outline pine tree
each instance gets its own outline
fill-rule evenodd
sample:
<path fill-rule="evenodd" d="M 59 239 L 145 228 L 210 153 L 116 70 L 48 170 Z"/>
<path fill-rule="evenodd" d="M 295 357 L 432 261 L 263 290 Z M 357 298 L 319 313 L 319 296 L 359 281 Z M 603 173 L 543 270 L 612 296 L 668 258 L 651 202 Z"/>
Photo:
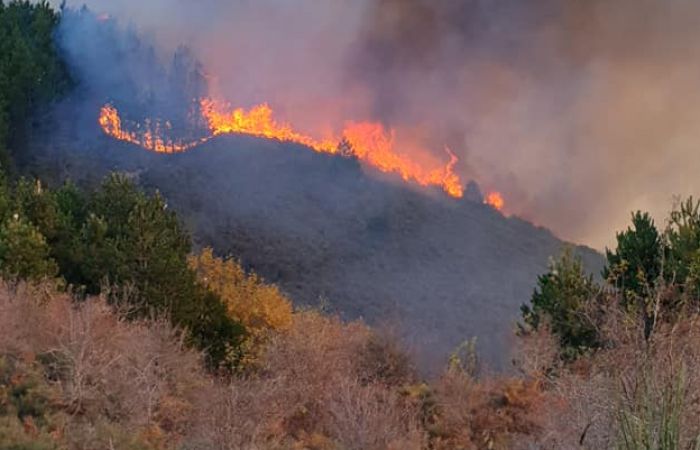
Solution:
<path fill-rule="evenodd" d="M 630 309 L 640 311 L 644 325 L 644 335 L 648 338 L 653 328 L 654 322 L 654 288 L 662 270 L 663 245 L 661 236 L 655 226 L 654 222 L 648 213 L 637 212 L 632 215 L 632 226 L 625 231 L 617 234 L 617 246 L 614 252 L 606 249 L 607 265 L 603 272 L 603 277 L 620 290 L 622 303 Z"/>
<path fill-rule="evenodd" d="M 19 156 L 17 147 L 22 145 L 27 129 L 27 119 L 31 111 L 42 103 L 52 99 L 66 90 L 70 83 L 67 71 L 56 50 L 53 37 L 59 21 L 59 15 L 45 2 L 12 1 L 7 4 L 0 4 L 0 163 L 6 171 L 13 159 L 9 156 Z"/>
<path fill-rule="evenodd" d="M 57 272 L 56 264 L 49 256 L 49 248 L 44 237 L 31 223 L 16 215 L 8 219 L 0 228 L 0 273 L 5 280 L 18 280 L 22 279 L 35 280 L 54 277 Z"/>
<path fill-rule="evenodd" d="M 174 212 L 168 210 L 165 202 L 160 195 L 146 196 L 124 175 L 114 174 L 107 178 L 101 187 L 88 202 L 86 220 L 82 228 L 80 237 L 82 248 L 79 254 L 82 259 L 74 264 L 80 268 L 81 276 L 71 283 L 85 281 L 87 293 L 98 293 L 106 281 L 114 287 L 112 300 L 123 299 L 121 295 L 125 290 L 131 292 L 127 299 L 133 317 L 148 316 L 154 312 L 167 314 L 173 323 L 188 330 L 191 342 L 207 351 L 212 365 L 236 364 L 245 330 L 238 321 L 229 316 L 227 309 L 218 296 L 199 283 L 194 272 L 188 267 L 187 256 L 191 250 L 191 243 L 188 235 L 182 228 Z"/>
<path fill-rule="evenodd" d="M 666 275 L 668 279 L 680 284 L 690 294 L 696 297 L 700 294 L 700 201 L 696 202 L 692 197 L 678 204 L 671 213 L 668 227 L 665 233 L 668 246 L 667 250 Z"/>
<path fill-rule="evenodd" d="M 585 273 L 581 260 L 567 249 L 560 258 L 552 263 L 548 272 L 538 277 L 537 286 L 531 298 L 531 305 L 522 305 L 521 310 L 524 322 L 521 326 L 521 331 L 540 328 L 545 322 L 559 339 L 564 359 L 572 359 L 584 351 L 599 346 L 599 338 L 596 327 L 596 302 L 600 290 L 593 280 L 592 276 Z"/>
<path fill-rule="evenodd" d="M 638 211 L 632 215 L 632 226 L 625 231 L 617 234 L 617 246 L 614 252 L 606 248 L 607 265 L 603 272 L 604 278 L 614 283 L 628 299 L 642 298 L 648 295 L 657 279 L 661 274 L 662 257 L 663 249 L 661 236 L 649 214 Z"/>

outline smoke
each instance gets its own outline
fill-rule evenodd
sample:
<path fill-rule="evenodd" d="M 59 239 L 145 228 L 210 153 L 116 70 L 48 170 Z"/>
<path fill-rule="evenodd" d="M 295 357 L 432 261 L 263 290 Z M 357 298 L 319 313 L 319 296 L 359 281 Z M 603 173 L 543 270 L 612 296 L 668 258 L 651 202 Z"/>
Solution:
<path fill-rule="evenodd" d="M 674 195 L 689 195 L 700 187 L 700 178 L 695 176 L 700 154 L 695 147 L 700 140 L 700 27 L 700 4 L 693 0 L 331 0 L 206 0 L 195 2 L 180 0 L 89 0 L 86 5 L 133 27 L 156 42 L 155 53 L 170 55 L 183 43 L 201 63 L 212 93 L 242 107 L 268 101 L 280 116 L 314 135 L 339 129 L 345 120 L 377 120 L 397 129 L 406 150 L 416 152 L 415 147 L 435 149 L 430 155 L 416 154 L 417 159 L 444 160 L 443 148 L 447 144 L 460 158 L 459 172 L 465 181 L 475 178 L 484 189 L 503 191 L 508 211 L 550 228 L 562 237 L 598 247 L 611 244 L 612 230 L 625 227 L 631 210 L 644 209 L 663 220 Z M 88 55 L 101 52 L 89 29 L 64 27 L 62 34 L 88 78 L 108 80 L 125 67 L 113 67 Z M 135 83 L 143 75 L 133 69 L 128 75 Z"/>

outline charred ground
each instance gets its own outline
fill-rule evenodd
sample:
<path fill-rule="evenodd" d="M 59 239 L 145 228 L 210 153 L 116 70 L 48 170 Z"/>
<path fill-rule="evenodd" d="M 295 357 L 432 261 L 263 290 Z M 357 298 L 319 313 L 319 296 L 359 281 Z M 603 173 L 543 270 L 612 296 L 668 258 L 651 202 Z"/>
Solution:
<path fill-rule="evenodd" d="M 39 171 L 89 183 L 111 170 L 131 172 L 146 189 L 159 190 L 184 219 L 199 246 L 211 246 L 221 255 L 234 255 L 270 282 L 276 283 L 299 305 L 323 305 L 349 319 L 359 318 L 397 328 L 425 367 L 439 367 L 451 350 L 465 340 L 477 336 L 479 352 L 490 363 L 503 368 L 509 358 L 508 349 L 520 305 L 527 301 L 538 274 L 546 270 L 550 257 L 557 256 L 565 245 L 549 231 L 517 218 L 505 217 L 491 207 L 472 200 L 450 198 L 440 192 L 410 187 L 393 178 L 364 169 L 356 160 L 314 153 L 301 146 L 245 137 L 220 137 L 189 152 L 175 155 L 157 155 L 89 132 L 77 140 L 84 144 L 81 152 L 61 148 L 59 135 L 79 136 L 75 121 L 65 120 L 66 114 L 54 114 L 44 123 L 51 124 L 52 134 L 38 130 L 37 136 L 52 136 L 49 142 L 35 142 L 30 164 Z M 580 246 L 578 250 L 589 268 L 596 273 L 603 263 L 600 254 Z"/>

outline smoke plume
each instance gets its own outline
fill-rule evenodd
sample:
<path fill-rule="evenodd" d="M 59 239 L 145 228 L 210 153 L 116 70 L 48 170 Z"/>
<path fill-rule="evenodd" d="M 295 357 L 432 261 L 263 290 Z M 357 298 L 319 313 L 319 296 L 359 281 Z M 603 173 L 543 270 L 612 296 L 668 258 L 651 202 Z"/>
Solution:
<path fill-rule="evenodd" d="M 201 0 L 88 0 L 90 10 L 107 14 L 157 42 L 154 52 L 166 56 L 186 44 L 201 67 L 211 92 L 242 107 L 268 101 L 279 115 L 302 130 L 317 134 L 335 131 L 347 120 L 376 120 L 396 129 L 406 152 L 416 152 L 416 159 L 443 161 L 445 144 L 461 158 L 457 169 L 465 182 L 474 178 L 483 188 L 504 193 L 507 211 L 548 227 L 564 238 L 596 246 L 610 245 L 611 230 L 625 227 L 631 210 L 644 209 L 663 219 L 674 195 L 691 195 L 700 185 L 695 173 L 700 157 L 695 147 L 700 140 L 700 3 L 693 0 L 372 0 Z M 108 81 L 117 73 L 127 71 L 90 55 L 100 54 L 102 46 L 90 38 L 94 30 L 65 26 L 61 33 L 65 48 L 73 50 L 85 77 Z M 128 75 L 135 82 L 154 75 L 131 70 Z M 416 147 L 434 149 L 430 154 L 419 153 Z"/>

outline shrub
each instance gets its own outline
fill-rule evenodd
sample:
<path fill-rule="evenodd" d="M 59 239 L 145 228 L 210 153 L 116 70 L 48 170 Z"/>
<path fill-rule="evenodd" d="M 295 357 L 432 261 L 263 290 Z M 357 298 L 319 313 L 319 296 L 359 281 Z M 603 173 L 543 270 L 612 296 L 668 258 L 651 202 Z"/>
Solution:
<path fill-rule="evenodd" d="M 496 378 L 480 381 L 462 372 L 449 371 L 435 384 L 430 400 L 433 404 L 432 415 L 426 420 L 430 438 L 431 448 L 439 450 L 459 448 L 474 449 L 513 449 L 521 439 L 538 437 L 542 431 L 541 415 L 545 397 L 538 382 L 534 380 L 529 381 L 513 378 Z"/>
<path fill-rule="evenodd" d="M 610 448 L 695 448 L 700 431 L 700 410 L 697 403 L 700 398 L 700 381 L 698 364 L 700 360 L 699 324 L 697 316 L 685 317 L 674 323 L 658 322 L 653 334 L 646 339 L 639 321 L 631 320 L 626 309 L 620 304 L 610 303 L 605 310 L 605 321 L 601 326 L 601 337 L 609 344 L 594 354 L 577 360 L 576 364 L 560 367 L 556 377 L 549 377 L 543 385 L 547 408 L 541 410 L 540 420 L 546 433 L 539 436 L 538 448 L 583 448 L 587 449 Z"/>
<path fill-rule="evenodd" d="M 674 368 L 674 374 L 672 378 L 658 387 L 654 374 L 648 369 L 643 371 L 636 380 L 621 380 L 621 387 L 620 404 L 617 409 L 616 417 L 617 421 L 618 439 L 617 447 L 621 450 L 651 450 L 656 449 L 679 450 L 684 447 L 681 443 L 681 434 L 683 406 L 685 399 L 685 372 L 683 367 Z M 694 449 L 700 449 L 700 435 L 693 444 Z"/>
<path fill-rule="evenodd" d="M 40 280 L 44 278 L 50 278 L 56 276 L 57 268 L 55 263 L 49 256 L 50 250 L 44 237 L 32 224 L 23 219 L 18 214 L 7 220 L 0 226 L 0 273 L 4 278 L 13 280 L 22 279 Z"/>
<path fill-rule="evenodd" d="M 241 323 L 245 328 L 248 334 L 246 341 L 243 345 L 245 352 L 243 366 L 249 366 L 255 362 L 270 333 L 287 329 L 292 323 L 292 304 L 274 285 L 265 284 L 255 273 L 246 274 L 239 263 L 231 259 L 222 259 L 214 257 L 212 249 L 206 248 L 199 254 L 188 257 L 189 266 L 196 274 L 199 282 L 216 294 L 222 301 L 229 317 Z"/>
<path fill-rule="evenodd" d="M 55 448 L 86 449 L 99 448 L 152 449 L 171 448 L 190 432 L 200 404 L 199 399 L 213 385 L 203 372 L 201 355 L 185 348 L 181 336 L 164 320 L 146 321 L 127 321 L 113 312 L 103 299 L 94 298 L 76 305 L 69 295 L 52 293 L 48 299 L 39 302 L 37 293 L 46 287 L 20 285 L 14 292 L 0 286 L 0 377 L 0 448 Z"/>
<path fill-rule="evenodd" d="M 400 394 L 399 389 L 382 382 L 372 382 L 373 376 L 364 376 L 360 355 L 364 350 L 372 333 L 361 323 L 343 324 L 338 318 L 324 316 L 312 310 L 295 314 L 291 327 L 285 332 L 274 335 L 260 361 L 260 371 L 255 375 L 233 380 L 211 406 L 212 413 L 200 425 L 195 441 L 204 443 L 201 448 L 234 448 L 247 449 L 270 448 L 367 449 L 420 449 L 424 441 L 418 418 L 418 409 Z"/>
<path fill-rule="evenodd" d="M 545 322 L 559 339 L 562 355 L 566 359 L 571 360 L 587 350 L 598 347 L 600 342 L 596 326 L 596 313 L 590 304 L 595 304 L 600 291 L 594 282 L 592 276 L 585 274 L 581 260 L 568 250 L 559 259 L 551 264 L 549 272 L 537 278 L 537 286 L 531 298 L 531 306 L 523 305 L 521 309 L 524 323 L 520 331 L 536 330 Z"/>

